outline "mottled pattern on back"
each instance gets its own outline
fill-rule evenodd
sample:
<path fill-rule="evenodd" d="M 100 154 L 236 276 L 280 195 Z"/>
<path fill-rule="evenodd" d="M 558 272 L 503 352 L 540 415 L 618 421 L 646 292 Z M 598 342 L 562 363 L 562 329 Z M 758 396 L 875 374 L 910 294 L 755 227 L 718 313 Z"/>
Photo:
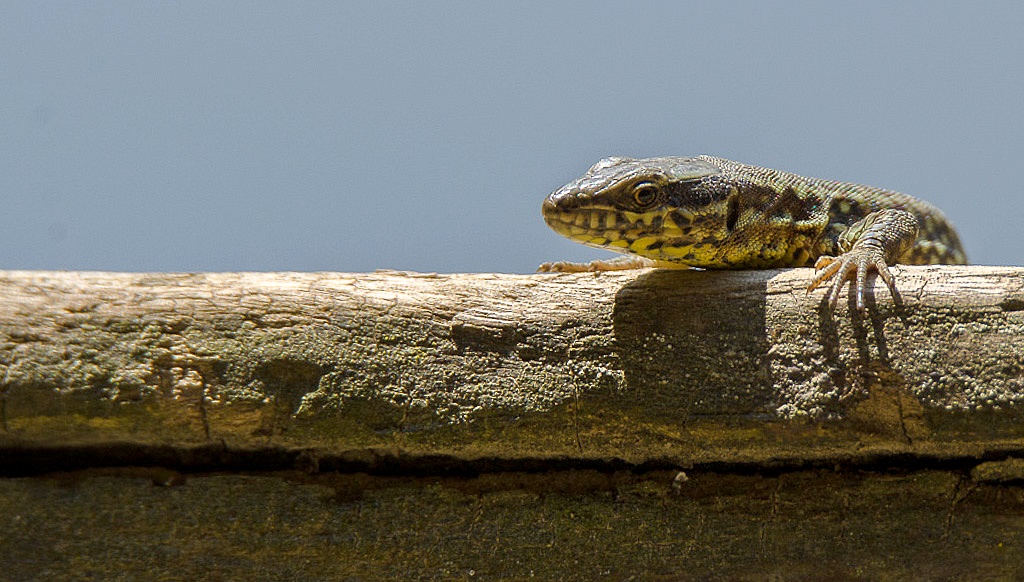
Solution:
<path fill-rule="evenodd" d="M 897 262 L 905 264 L 966 264 L 967 258 L 957 233 L 939 209 L 927 202 L 892 190 L 852 183 L 806 177 L 787 172 L 745 164 L 710 156 L 696 156 L 696 159 L 705 161 L 721 169 L 725 175 L 779 192 L 792 190 L 799 199 L 819 201 L 827 211 L 828 217 L 826 229 L 822 238 L 823 242 L 835 241 L 851 226 L 871 213 L 886 208 L 906 210 L 916 217 L 918 224 L 918 236 L 913 246 L 899 257 Z M 840 248 L 824 249 L 825 254 L 839 254 Z"/>

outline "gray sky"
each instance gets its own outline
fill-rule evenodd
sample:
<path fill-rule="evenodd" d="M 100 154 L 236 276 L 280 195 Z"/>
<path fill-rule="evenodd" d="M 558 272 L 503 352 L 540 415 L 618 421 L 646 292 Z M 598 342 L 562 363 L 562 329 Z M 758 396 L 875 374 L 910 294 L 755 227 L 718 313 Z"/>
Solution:
<path fill-rule="evenodd" d="M 819 177 L 856 181 L 899 190 L 933 201 L 957 224 L 972 263 L 1024 264 L 1024 178 L 1024 3 L 1014 2 L 394 2 L 0 2 L 0 269 L 87 269 L 139 271 L 308 270 L 532 271 L 543 260 L 607 257 L 549 232 L 538 212 L 543 197 L 602 157 L 711 154 Z"/>

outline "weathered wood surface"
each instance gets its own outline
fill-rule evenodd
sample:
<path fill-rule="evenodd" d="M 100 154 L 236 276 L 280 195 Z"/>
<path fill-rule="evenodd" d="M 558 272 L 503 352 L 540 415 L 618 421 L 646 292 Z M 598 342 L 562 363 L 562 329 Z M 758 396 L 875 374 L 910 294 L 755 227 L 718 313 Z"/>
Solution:
<path fill-rule="evenodd" d="M 656 271 L 591 275 L 430 275 L 403 273 L 148 274 L 0 272 L 0 476 L 0 550 L 0 561 L 10 579 L 153 578 L 346 579 L 350 578 L 739 579 L 836 577 L 854 579 L 1021 579 L 1024 443 L 1024 269 L 980 267 L 896 268 L 903 305 L 897 309 L 882 286 L 866 317 L 850 313 L 845 301 L 833 317 L 804 289 L 808 270 L 733 273 Z"/>
<path fill-rule="evenodd" d="M 0 272 L 0 448 L 5 451 L 118 443 L 143 446 L 308 449 L 371 465 L 379 456 L 440 455 L 466 459 L 613 458 L 632 463 L 810 462 L 909 454 L 930 458 L 1001 455 L 1024 451 L 1024 267 L 896 267 L 902 299 L 897 306 L 880 283 L 866 316 L 851 312 L 845 299 L 831 316 L 821 303 L 823 292 L 804 293 L 810 270 L 730 272 L 652 271 L 594 274 L 236 273 L 208 274 L 140 274 L 73 272 Z"/>

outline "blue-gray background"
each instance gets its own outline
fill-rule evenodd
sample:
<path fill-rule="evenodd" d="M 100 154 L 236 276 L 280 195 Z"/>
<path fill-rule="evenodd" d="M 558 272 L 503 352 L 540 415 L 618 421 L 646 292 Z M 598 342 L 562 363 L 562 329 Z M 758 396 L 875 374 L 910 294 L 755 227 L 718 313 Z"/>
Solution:
<path fill-rule="evenodd" d="M 606 257 L 549 232 L 538 214 L 542 197 L 602 157 L 711 154 L 811 175 L 889 187 L 932 200 L 958 225 L 973 263 L 1021 265 L 1024 254 L 1024 4 L 1017 2 L 323 2 L 0 2 L 0 269 L 203 270 L 312 270 L 531 271 L 544 260 Z"/>

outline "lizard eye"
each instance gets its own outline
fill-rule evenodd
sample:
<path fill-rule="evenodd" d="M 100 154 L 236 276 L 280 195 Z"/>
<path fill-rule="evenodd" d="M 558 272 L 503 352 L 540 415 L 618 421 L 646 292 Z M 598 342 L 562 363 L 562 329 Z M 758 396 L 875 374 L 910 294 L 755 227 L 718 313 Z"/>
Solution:
<path fill-rule="evenodd" d="M 658 188 L 654 185 L 648 182 L 641 182 L 634 187 L 633 195 L 634 201 L 639 207 L 646 207 L 652 205 L 656 200 L 658 196 Z"/>

